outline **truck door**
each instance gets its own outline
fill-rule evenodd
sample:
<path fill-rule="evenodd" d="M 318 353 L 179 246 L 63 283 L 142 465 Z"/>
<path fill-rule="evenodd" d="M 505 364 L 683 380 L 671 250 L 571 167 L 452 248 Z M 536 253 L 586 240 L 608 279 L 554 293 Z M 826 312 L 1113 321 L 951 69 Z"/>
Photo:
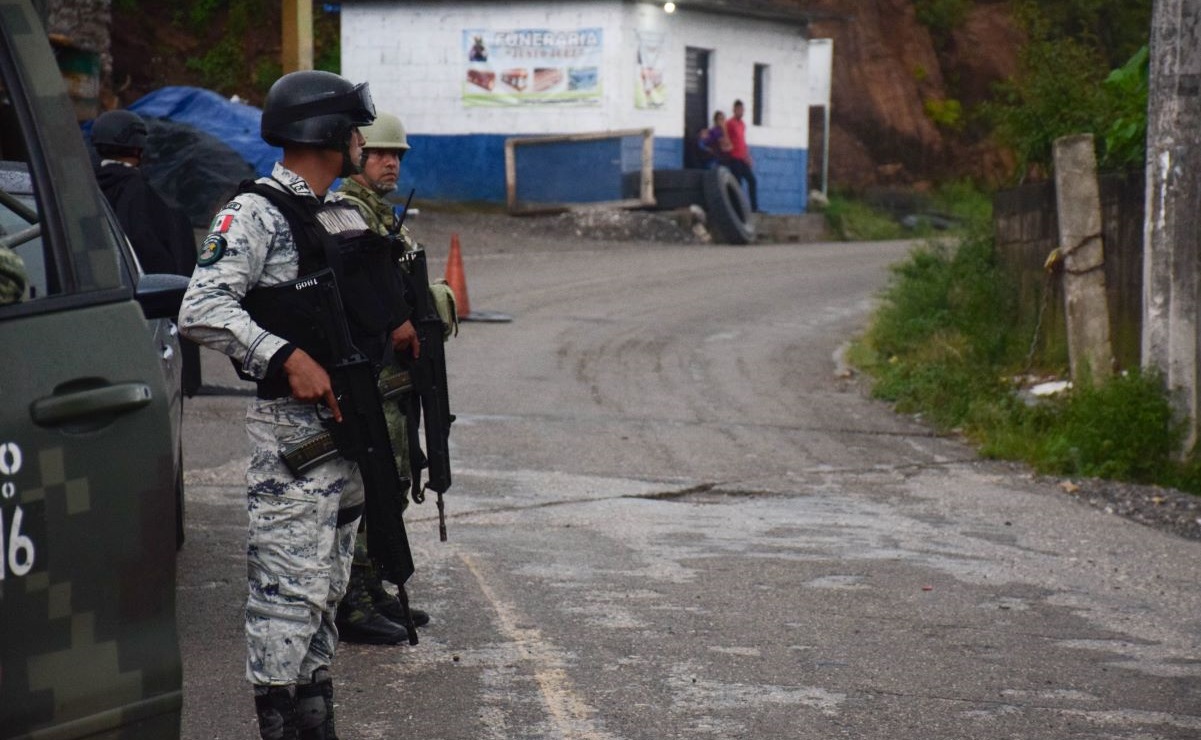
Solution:
<path fill-rule="evenodd" d="M 29 289 L 17 297 L 0 282 L 0 547 L 0 737 L 46 737 L 179 738 L 181 667 L 174 617 L 175 515 L 170 398 L 154 337 L 120 261 L 119 241 L 106 221 L 83 142 L 40 21 L 27 0 L 0 0 L 0 160 L 28 173 L 34 195 L 24 201 L 0 188 L 0 252 L 0 281 L 12 283 L 13 253 L 22 255 Z"/>

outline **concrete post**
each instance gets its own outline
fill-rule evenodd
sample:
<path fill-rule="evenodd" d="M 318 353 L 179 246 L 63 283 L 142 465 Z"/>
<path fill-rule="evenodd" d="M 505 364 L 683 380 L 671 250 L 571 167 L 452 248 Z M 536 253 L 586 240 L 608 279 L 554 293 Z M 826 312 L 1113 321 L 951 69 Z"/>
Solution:
<path fill-rule="evenodd" d="M 284 73 L 313 69 L 313 3 L 309 0 L 282 0 L 282 41 L 281 66 Z"/>
<path fill-rule="evenodd" d="M 1053 148 L 1059 233 L 1059 248 L 1064 264 L 1063 281 L 1070 367 L 1073 379 L 1077 379 L 1086 367 L 1093 378 L 1100 381 L 1109 378 L 1114 367 L 1110 336 L 1110 324 L 1106 291 L 1100 198 L 1093 135 L 1084 134 L 1059 138 Z"/>
<path fill-rule="evenodd" d="M 1146 219 L 1144 245 L 1144 273 L 1142 359 L 1145 368 L 1161 371 L 1178 417 L 1191 421 L 1182 454 L 1189 454 L 1198 440 L 1198 408 L 1201 365 L 1198 336 L 1201 293 L 1198 257 L 1201 252 L 1201 47 L 1201 0 L 1155 0 L 1151 42 L 1147 156 Z"/>

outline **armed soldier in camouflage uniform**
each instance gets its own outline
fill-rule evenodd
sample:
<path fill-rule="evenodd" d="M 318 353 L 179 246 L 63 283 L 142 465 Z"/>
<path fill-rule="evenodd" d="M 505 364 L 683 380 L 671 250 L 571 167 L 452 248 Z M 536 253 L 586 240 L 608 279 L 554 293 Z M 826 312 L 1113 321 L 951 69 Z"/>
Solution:
<path fill-rule="evenodd" d="M 374 232 L 399 241 L 407 252 L 418 247 L 407 227 L 401 224 L 394 207 L 384 199 L 396 189 L 402 158 L 410 148 L 402 122 L 395 115 L 381 112 L 370 126 L 362 130 L 365 139 L 361 172 L 344 180 L 339 188 L 344 200 L 356 206 Z M 386 590 L 368 555 L 364 529 L 360 523 L 348 588 L 337 613 L 337 625 L 343 641 L 373 644 L 397 644 L 407 639 L 400 601 Z M 397 403 L 384 406 L 398 469 L 404 472 L 410 469 L 406 420 Z M 447 285 L 435 284 L 429 289 L 447 328 L 444 336 L 449 336 L 451 326 L 455 325 L 453 294 Z M 415 625 L 420 626 L 428 623 L 430 616 L 422 610 L 410 609 Z M 380 375 L 385 378 L 396 376 L 398 368 L 386 367 Z M 419 356 L 420 346 L 416 344 L 413 355 Z"/>
<path fill-rule="evenodd" d="M 323 421 L 342 419 L 323 354 L 286 302 L 300 278 L 331 265 L 336 252 L 346 264 L 338 283 L 356 346 L 382 362 L 390 350 L 406 351 L 414 336 L 403 310 L 402 290 L 379 281 L 387 276 L 362 240 L 371 235 L 360 215 L 328 190 L 335 178 L 355 173 L 363 138 L 357 129 L 375 119 L 366 83 L 355 85 L 332 73 L 307 71 L 282 76 L 267 93 L 262 120 L 263 139 L 285 150 L 271 176 L 243 186 L 242 192 L 219 212 L 204 243 L 180 313 L 180 328 L 192 339 L 230 355 L 241 373 L 257 382 L 257 399 L 249 405 L 246 424 L 253 450 L 247 475 L 249 523 L 246 675 L 252 683 L 261 736 L 265 740 L 334 740 L 331 665 L 338 637 L 333 619 L 348 578 L 355 533 L 365 497 L 356 465 L 339 456 L 295 478 L 279 457 L 284 445 L 323 430 Z M 377 250 L 388 265 L 387 250 Z M 357 278 L 343 283 L 342 274 Z"/>

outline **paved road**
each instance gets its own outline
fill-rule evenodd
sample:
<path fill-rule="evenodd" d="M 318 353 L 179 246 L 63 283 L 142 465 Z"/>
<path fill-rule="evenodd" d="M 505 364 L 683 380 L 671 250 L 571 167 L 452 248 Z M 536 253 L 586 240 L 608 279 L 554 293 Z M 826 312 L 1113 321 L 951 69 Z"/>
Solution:
<path fill-rule="evenodd" d="M 512 313 L 510 324 L 468 323 L 450 346 L 455 482 L 448 498 L 450 543 L 438 543 L 432 503 L 417 508 L 409 525 L 419 569 L 409 591 L 434 619 L 415 648 L 344 646 L 337 662 L 341 738 L 634 740 L 672 738 L 963 740 L 967 738 L 1201 738 L 1201 603 L 1199 546 L 1083 506 L 1018 467 L 977 460 L 970 449 L 894 414 L 836 373 L 835 351 L 865 322 L 875 294 L 908 247 L 900 243 L 721 247 L 578 244 L 558 251 L 547 244 L 468 255 L 471 307 Z M 187 406 L 188 538 L 180 564 L 179 612 L 185 653 L 185 738 L 256 738 L 248 690 L 241 677 L 243 397 L 197 397 Z M 219 383 L 226 368 L 209 357 L 206 380 Z"/>

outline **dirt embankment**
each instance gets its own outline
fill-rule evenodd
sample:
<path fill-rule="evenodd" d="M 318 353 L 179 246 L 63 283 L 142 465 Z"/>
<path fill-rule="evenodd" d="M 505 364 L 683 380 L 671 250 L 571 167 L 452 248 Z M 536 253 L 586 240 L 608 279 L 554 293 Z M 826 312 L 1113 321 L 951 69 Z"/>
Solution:
<path fill-rule="evenodd" d="M 805 4 L 819 14 L 811 29 L 811 36 L 834 39 L 834 62 L 830 172 L 835 186 L 858 188 L 881 185 L 922 186 L 932 180 L 968 176 L 994 182 L 1008 174 L 1013 160 L 973 124 L 972 111 L 978 104 L 990 98 L 997 83 L 1016 73 L 1023 37 L 1012 16 L 1008 0 L 975 2 L 964 21 L 944 38 L 938 38 L 918 20 L 913 0 L 816 0 Z"/>

